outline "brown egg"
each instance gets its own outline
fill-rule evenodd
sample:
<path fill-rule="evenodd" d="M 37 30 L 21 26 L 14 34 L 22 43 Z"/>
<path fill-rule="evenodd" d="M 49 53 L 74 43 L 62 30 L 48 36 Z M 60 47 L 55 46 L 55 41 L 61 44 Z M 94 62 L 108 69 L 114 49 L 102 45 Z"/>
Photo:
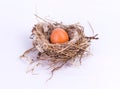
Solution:
<path fill-rule="evenodd" d="M 68 41 L 69 41 L 69 37 L 67 32 L 64 30 L 60 28 L 57 28 L 53 30 L 50 36 L 50 39 L 51 43 L 55 43 L 53 44 L 58 43 L 64 43 Z"/>

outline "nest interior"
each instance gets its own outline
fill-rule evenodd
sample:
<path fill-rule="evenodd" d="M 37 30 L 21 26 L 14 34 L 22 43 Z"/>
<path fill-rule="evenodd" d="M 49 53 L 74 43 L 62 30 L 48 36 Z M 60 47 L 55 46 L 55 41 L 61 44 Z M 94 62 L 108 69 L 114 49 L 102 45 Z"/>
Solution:
<path fill-rule="evenodd" d="M 42 63 L 42 61 L 47 61 L 47 64 L 51 69 L 52 74 L 54 71 L 59 69 L 64 65 L 72 61 L 73 63 L 76 59 L 78 56 L 81 63 L 81 59 L 88 51 L 88 49 L 90 45 L 91 40 L 94 39 L 99 39 L 95 36 L 98 36 L 96 35 L 89 37 L 84 34 L 84 27 L 79 24 L 64 25 L 63 23 L 52 22 L 48 21 L 42 21 L 44 22 L 40 22 L 33 27 L 32 32 L 33 48 L 30 49 L 24 52 L 24 54 L 20 57 L 25 57 L 29 56 L 26 54 L 32 53 L 34 56 L 36 50 L 38 52 L 34 58 L 31 57 L 31 63 L 36 63 L 34 62 Z M 53 29 L 55 29 L 56 28 L 61 28 L 63 29 L 68 33 L 69 37 L 69 41 L 61 44 L 52 44 L 50 41 L 50 36 Z M 30 57 L 29 58 L 30 60 Z"/>

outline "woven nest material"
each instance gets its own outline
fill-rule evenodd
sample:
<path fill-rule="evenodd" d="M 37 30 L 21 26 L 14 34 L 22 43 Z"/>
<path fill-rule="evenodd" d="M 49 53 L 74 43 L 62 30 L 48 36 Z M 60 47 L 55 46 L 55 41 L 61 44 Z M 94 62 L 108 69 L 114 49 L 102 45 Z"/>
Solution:
<path fill-rule="evenodd" d="M 95 36 L 98 36 L 96 35 L 89 37 L 87 37 L 84 33 L 84 27 L 79 24 L 64 25 L 64 24 L 56 22 L 48 21 L 49 20 L 45 21 L 43 19 L 43 22 L 40 22 L 34 26 L 32 30 L 33 48 L 30 49 L 25 52 L 21 57 L 23 58 L 27 57 L 25 58 L 32 63 L 37 63 L 36 66 L 37 66 L 43 63 L 41 62 L 45 62 L 50 68 L 52 73 L 56 70 L 60 69 L 60 68 L 66 64 L 73 63 L 76 59 L 76 57 L 78 57 L 80 62 L 81 62 L 81 58 L 88 53 L 88 49 L 90 45 L 91 40 L 94 39 L 99 39 Z M 69 37 L 69 41 L 61 44 L 52 44 L 50 41 L 50 36 L 53 29 L 55 29 L 56 28 L 61 28 L 65 30 L 68 33 Z"/>

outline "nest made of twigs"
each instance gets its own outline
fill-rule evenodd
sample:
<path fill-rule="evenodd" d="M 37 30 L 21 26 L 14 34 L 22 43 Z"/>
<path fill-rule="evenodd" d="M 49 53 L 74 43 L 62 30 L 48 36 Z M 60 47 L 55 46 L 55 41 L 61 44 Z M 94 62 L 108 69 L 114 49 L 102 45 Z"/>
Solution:
<path fill-rule="evenodd" d="M 79 57 L 79 61 L 81 62 L 81 58 L 86 54 L 88 53 L 88 49 L 90 45 L 91 40 L 94 39 L 99 39 L 95 36 L 98 36 L 96 35 L 89 37 L 87 37 L 84 33 L 84 27 L 79 24 L 64 25 L 63 23 L 60 23 L 47 20 L 43 20 L 43 22 L 40 22 L 34 26 L 32 30 L 33 48 L 30 49 L 25 52 L 21 57 L 25 57 L 32 63 L 38 63 L 35 65 L 38 65 L 42 63 L 43 61 L 47 61 L 48 62 L 44 62 L 51 68 L 51 71 L 52 73 L 60 68 L 64 65 L 68 63 L 73 63 L 76 59 L 76 57 Z M 65 30 L 68 33 L 69 37 L 69 41 L 61 44 L 52 44 L 50 41 L 50 36 L 53 29 L 55 29 L 56 28 L 61 28 Z M 33 53 L 31 54 L 28 56 L 29 53 Z"/>

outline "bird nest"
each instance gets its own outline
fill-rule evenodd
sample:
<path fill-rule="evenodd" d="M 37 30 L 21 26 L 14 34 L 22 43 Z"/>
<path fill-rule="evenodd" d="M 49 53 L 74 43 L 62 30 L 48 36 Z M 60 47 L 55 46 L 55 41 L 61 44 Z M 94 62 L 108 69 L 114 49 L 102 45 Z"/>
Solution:
<path fill-rule="evenodd" d="M 36 66 L 41 65 L 43 63 L 47 65 L 50 69 L 52 73 L 56 70 L 60 69 L 62 67 L 67 64 L 74 63 L 75 60 L 79 60 L 81 63 L 81 58 L 88 54 L 89 50 L 88 49 L 90 45 L 91 41 L 91 40 L 95 39 L 99 39 L 95 36 L 98 36 L 96 35 L 89 37 L 84 34 L 84 27 L 79 24 L 64 25 L 63 23 L 60 23 L 52 21 L 46 20 L 42 20 L 44 21 L 40 22 L 33 27 L 32 32 L 33 47 L 33 48 L 30 49 L 24 52 L 24 54 L 20 57 L 25 58 L 26 58 L 26 60 L 30 62 L 30 64 L 36 63 L 35 67 Z M 61 28 L 65 30 L 68 34 L 69 38 L 69 41 L 64 43 L 60 43 L 54 44 L 50 42 L 50 38 L 51 32 L 56 28 Z M 33 71 L 34 69 L 35 68 L 30 69 Z"/>

